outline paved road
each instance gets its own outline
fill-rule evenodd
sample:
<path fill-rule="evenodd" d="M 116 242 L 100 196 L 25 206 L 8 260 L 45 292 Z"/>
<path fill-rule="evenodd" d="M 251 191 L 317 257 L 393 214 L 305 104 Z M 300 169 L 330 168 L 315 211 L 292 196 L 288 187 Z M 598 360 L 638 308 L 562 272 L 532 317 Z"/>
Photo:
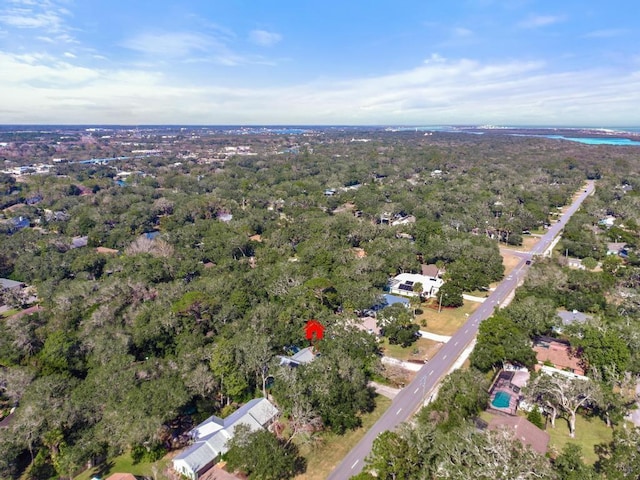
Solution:
<path fill-rule="evenodd" d="M 558 222 L 552 225 L 535 246 L 529 255 L 522 259 L 510 275 L 505 278 L 471 316 L 468 320 L 417 374 L 414 380 L 398 393 L 389 408 L 334 470 L 328 478 L 332 480 L 344 480 L 359 473 L 364 465 L 364 460 L 370 451 L 374 440 L 382 432 L 396 428 L 399 424 L 407 420 L 423 403 L 427 394 L 431 393 L 442 377 L 448 373 L 456 360 L 477 334 L 478 324 L 492 314 L 494 309 L 502 303 L 516 287 L 528 269 L 526 262 L 534 255 L 538 255 L 544 252 L 587 196 L 594 191 L 594 182 L 590 181 L 586 188 L 568 209 Z"/>

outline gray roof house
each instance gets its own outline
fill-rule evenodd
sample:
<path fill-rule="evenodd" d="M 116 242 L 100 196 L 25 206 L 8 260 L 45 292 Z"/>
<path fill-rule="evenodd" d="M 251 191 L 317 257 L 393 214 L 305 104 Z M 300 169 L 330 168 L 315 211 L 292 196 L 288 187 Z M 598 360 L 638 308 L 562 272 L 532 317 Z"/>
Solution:
<path fill-rule="evenodd" d="M 247 425 L 252 432 L 265 428 L 273 422 L 279 413 L 276 407 L 266 398 L 259 398 L 250 401 L 224 420 L 216 416 L 212 416 L 194 428 L 190 433 L 194 443 L 172 459 L 174 470 L 192 480 L 196 480 L 219 460 L 220 456 L 228 451 L 227 443 L 234 435 L 235 427 L 242 424 Z"/>
<path fill-rule="evenodd" d="M 280 365 L 287 365 L 293 367 L 297 367 L 302 364 L 306 364 L 310 363 L 315 359 L 316 355 L 314 351 L 313 347 L 307 347 L 300 350 L 290 357 L 280 356 Z"/>
<path fill-rule="evenodd" d="M 562 324 L 566 326 L 575 323 L 584 323 L 591 319 L 592 317 L 576 310 L 571 311 L 560 311 L 556 314 L 561 318 Z"/>
<path fill-rule="evenodd" d="M 22 288 L 26 285 L 24 283 L 4 278 L 0 278 L 0 290 L 5 290 L 5 289 L 9 290 Z"/>

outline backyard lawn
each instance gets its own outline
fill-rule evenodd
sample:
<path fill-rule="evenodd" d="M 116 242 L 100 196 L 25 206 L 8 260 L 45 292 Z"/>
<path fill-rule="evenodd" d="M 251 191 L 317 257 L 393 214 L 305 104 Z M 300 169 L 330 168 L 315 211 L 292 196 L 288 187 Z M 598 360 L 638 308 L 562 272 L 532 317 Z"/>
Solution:
<path fill-rule="evenodd" d="M 549 446 L 560 452 L 566 443 L 576 443 L 582 447 L 582 452 L 585 462 L 592 465 L 598 458 L 594 450 L 594 446 L 602 443 L 606 443 L 612 441 L 612 429 L 607 427 L 605 423 L 599 418 L 589 418 L 578 415 L 576 421 L 576 437 L 572 439 L 569 435 L 568 422 L 563 419 L 557 419 L 555 429 L 548 426 L 546 430 L 551 437 Z"/>
<path fill-rule="evenodd" d="M 157 462 L 151 463 L 145 461 L 133 465 L 133 460 L 129 454 L 125 454 L 112 459 L 103 464 L 91 469 L 87 470 L 76 477 L 75 480 L 88 480 L 95 476 L 102 479 L 106 478 L 112 474 L 117 473 L 131 473 L 136 476 L 155 478 L 161 480 L 169 478 L 164 473 L 170 462 L 168 455 Z M 155 465 L 157 478 L 154 474 L 154 465 Z"/>
<path fill-rule="evenodd" d="M 391 400 L 379 395 L 376 398 L 376 406 L 373 412 L 362 416 L 362 427 L 354 431 L 350 431 L 341 436 L 339 435 L 328 433 L 323 436 L 323 442 L 315 448 L 305 446 L 301 447 L 301 453 L 307 460 L 307 464 L 306 473 L 295 477 L 298 480 L 322 480 L 326 479 L 334 468 L 360 440 L 373 424 L 375 423 L 391 404 Z"/>
<path fill-rule="evenodd" d="M 479 307 L 480 303 L 465 300 L 463 306 L 458 308 L 444 308 L 438 313 L 436 302 L 434 309 L 430 308 L 423 308 L 423 313 L 416 317 L 416 324 L 421 325 L 422 319 L 426 320 L 426 327 L 420 326 L 421 330 L 441 335 L 451 336 L 465 323 L 468 317 L 472 313 Z"/>

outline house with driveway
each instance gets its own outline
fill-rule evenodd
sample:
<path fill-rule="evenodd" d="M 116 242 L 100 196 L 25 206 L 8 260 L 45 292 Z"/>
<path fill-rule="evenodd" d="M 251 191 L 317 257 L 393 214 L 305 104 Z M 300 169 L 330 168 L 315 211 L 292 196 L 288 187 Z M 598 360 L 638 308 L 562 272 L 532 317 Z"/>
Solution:
<path fill-rule="evenodd" d="M 192 480 L 196 480 L 219 461 L 221 456 L 228 451 L 227 442 L 235 435 L 235 428 L 239 425 L 247 425 L 252 432 L 266 428 L 272 424 L 279 414 L 278 410 L 266 397 L 252 400 L 224 419 L 212 416 L 194 428 L 189 434 L 193 443 L 172 460 L 173 469 L 179 474 Z"/>

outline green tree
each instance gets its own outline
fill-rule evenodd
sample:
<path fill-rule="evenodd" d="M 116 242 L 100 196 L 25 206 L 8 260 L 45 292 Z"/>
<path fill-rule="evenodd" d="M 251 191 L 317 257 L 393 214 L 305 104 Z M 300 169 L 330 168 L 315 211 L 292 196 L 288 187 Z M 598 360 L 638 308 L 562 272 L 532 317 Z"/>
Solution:
<path fill-rule="evenodd" d="M 622 428 L 614 430 L 612 441 L 607 444 L 603 444 L 596 446 L 596 452 L 598 455 L 598 460 L 595 465 L 596 471 L 609 480 L 618 480 L 635 479 L 640 478 L 640 450 L 637 448 L 640 443 L 640 429 L 636 427 L 634 428 Z"/>
<path fill-rule="evenodd" d="M 556 309 L 553 301 L 532 296 L 528 296 L 523 298 L 518 298 L 503 310 L 504 315 L 510 318 L 528 337 L 533 338 L 540 335 L 548 334 L 557 322 L 557 318 Z"/>
<path fill-rule="evenodd" d="M 421 468 L 422 459 L 421 459 L 418 451 L 402 434 L 391 431 L 386 431 L 379 435 L 374 441 L 372 449 L 366 461 L 367 465 L 366 469 L 374 471 L 376 478 L 384 480 L 392 480 L 417 478 Z"/>
<path fill-rule="evenodd" d="M 463 289 L 453 281 L 447 281 L 439 288 L 437 296 L 439 300 L 439 306 L 446 307 L 453 307 L 455 308 L 460 307 L 464 304 L 463 293 Z"/>
<path fill-rule="evenodd" d="M 456 370 L 447 376 L 442 383 L 435 400 L 422 410 L 419 415 L 419 422 L 424 423 L 435 422 L 443 431 L 450 431 L 463 425 L 486 407 L 489 399 L 487 391 L 488 381 L 482 373 L 474 369 Z"/>
<path fill-rule="evenodd" d="M 505 362 L 511 362 L 530 367 L 536 363 L 535 355 L 530 345 L 529 337 L 510 319 L 502 312 L 498 312 L 480 324 L 476 345 L 470 357 L 471 365 L 482 371 L 486 371 L 499 366 Z"/>
<path fill-rule="evenodd" d="M 606 379 L 606 375 L 610 373 L 627 371 L 631 358 L 631 354 L 628 346 L 624 339 L 616 332 L 611 329 L 597 329 L 586 325 L 578 336 L 572 340 L 572 344 L 581 349 L 583 357 L 588 364 L 598 369 Z"/>
<path fill-rule="evenodd" d="M 556 457 L 552 464 L 555 471 L 558 473 L 560 480 L 588 480 L 597 478 L 593 468 L 585 464 L 582 454 L 582 449 L 580 445 L 573 443 L 567 443 L 563 448 L 561 454 Z"/>
<path fill-rule="evenodd" d="M 241 471 L 247 474 L 249 479 L 264 480 L 280 480 L 288 479 L 304 471 L 305 465 L 303 459 L 299 457 L 297 449 L 293 443 L 286 443 L 278 439 L 270 432 L 263 430 L 252 432 L 247 425 L 241 424 L 235 428 L 234 435 L 227 444 L 228 450 L 224 457 L 230 470 L 235 471 Z"/>
<path fill-rule="evenodd" d="M 385 308 L 378 313 L 378 324 L 381 326 L 382 334 L 389 339 L 389 344 L 399 344 L 406 347 L 414 343 L 417 339 L 417 335 L 420 327 L 412 322 L 412 316 L 408 309 L 403 305 L 399 304 L 395 304 Z"/>
<path fill-rule="evenodd" d="M 537 404 L 527 413 L 527 420 L 536 426 L 541 429 L 545 429 L 545 421 L 539 408 Z"/>

